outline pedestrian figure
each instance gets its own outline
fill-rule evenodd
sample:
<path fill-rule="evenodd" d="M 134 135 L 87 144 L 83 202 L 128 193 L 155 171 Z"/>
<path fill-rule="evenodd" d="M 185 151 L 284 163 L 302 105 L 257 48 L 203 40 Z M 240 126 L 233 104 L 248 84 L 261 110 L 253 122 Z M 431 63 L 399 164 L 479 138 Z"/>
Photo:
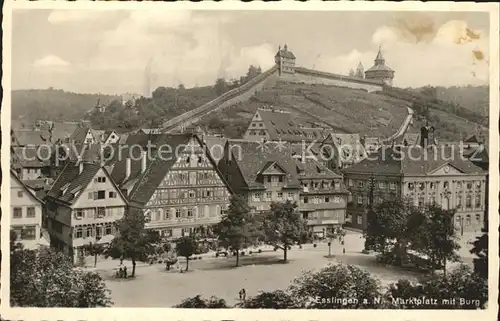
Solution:
<path fill-rule="evenodd" d="M 122 266 L 119 266 L 118 277 L 118 278 L 122 278 L 123 273 L 123 269 Z"/>
<path fill-rule="evenodd" d="M 123 269 L 123 274 L 124 278 L 127 278 L 127 268 L 125 265 Z"/>
<path fill-rule="evenodd" d="M 345 250 L 345 246 L 343 249 L 343 252 L 344 256 L 346 251 Z"/>
<path fill-rule="evenodd" d="M 246 297 L 246 292 L 244 288 L 243 288 L 239 291 L 239 295 L 240 301 L 245 301 Z"/>

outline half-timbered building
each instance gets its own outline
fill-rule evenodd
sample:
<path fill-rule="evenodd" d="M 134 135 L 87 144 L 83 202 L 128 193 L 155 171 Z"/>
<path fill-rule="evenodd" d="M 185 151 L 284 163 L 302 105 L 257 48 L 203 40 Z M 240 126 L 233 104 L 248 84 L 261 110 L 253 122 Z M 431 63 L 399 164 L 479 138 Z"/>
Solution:
<path fill-rule="evenodd" d="M 160 134 L 158 135 L 136 135 L 127 143 L 142 146 L 142 156 L 138 161 L 131 158 L 124 158 L 115 164 L 112 174 L 122 190 L 127 196 L 131 205 L 131 211 L 142 211 L 147 218 L 146 227 L 159 231 L 164 238 L 175 238 L 196 233 L 203 236 L 210 236 L 212 226 L 220 222 L 223 211 L 228 207 L 231 192 L 217 168 L 214 161 L 199 138 L 192 134 Z M 148 142 L 151 147 L 147 148 Z"/>

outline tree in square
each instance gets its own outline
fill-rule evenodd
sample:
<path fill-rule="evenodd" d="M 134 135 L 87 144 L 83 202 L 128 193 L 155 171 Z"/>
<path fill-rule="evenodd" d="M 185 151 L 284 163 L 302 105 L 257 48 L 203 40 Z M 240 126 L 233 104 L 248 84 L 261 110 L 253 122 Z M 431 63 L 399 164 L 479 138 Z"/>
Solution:
<path fill-rule="evenodd" d="M 132 270 L 131 277 L 135 277 L 136 262 L 139 260 L 145 261 L 148 255 L 155 253 L 155 245 L 161 242 L 159 232 L 146 229 L 145 226 L 146 219 L 142 211 L 143 210 L 133 208 L 126 212 L 123 218 L 117 222 L 117 234 L 110 244 L 106 254 L 114 258 L 120 258 L 122 261 L 125 257 L 131 259 L 132 263 Z"/>
<path fill-rule="evenodd" d="M 287 201 L 284 203 L 272 203 L 271 206 L 270 211 L 264 215 L 263 224 L 263 229 L 266 240 L 284 251 L 284 262 L 287 262 L 287 252 L 290 246 L 294 244 L 294 242 L 299 242 L 303 236 L 307 234 L 307 227 L 305 222 L 300 214 L 297 210 L 297 204 Z"/>
<path fill-rule="evenodd" d="M 223 215 L 221 222 L 216 226 L 215 231 L 221 246 L 230 250 L 236 252 L 236 266 L 239 266 L 239 258 L 241 250 L 256 244 L 259 233 L 259 225 L 257 221 L 246 202 L 239 195 L 234 195 L 231 199 L 228 209 Z"/>

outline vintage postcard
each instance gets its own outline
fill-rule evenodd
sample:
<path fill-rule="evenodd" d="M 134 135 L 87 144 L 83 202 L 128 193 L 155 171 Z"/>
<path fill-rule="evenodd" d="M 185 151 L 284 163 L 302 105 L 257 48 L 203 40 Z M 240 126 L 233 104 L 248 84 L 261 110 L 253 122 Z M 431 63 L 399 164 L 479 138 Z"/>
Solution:
<path fill-rule="evenodd" d="M 2 236 L 1 317 L 9 320 L 364 320 L 376 317 L 382 320 L 496 320 L 498 304 L 498 40 L 499 4 L 346 2 L 332 3 L 98 3 L 8 2 L 4 8 L 3 94 L 2 113 Z"/>

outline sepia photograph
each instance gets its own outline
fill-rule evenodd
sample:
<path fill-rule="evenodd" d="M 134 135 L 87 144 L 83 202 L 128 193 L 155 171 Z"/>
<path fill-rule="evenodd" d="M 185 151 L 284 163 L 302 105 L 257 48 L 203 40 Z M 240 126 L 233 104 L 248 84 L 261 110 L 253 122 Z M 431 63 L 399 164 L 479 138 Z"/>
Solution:
<path fill-rule="evenodd" d="M 498 40 L 490 25 L 495 14 L 498 23 L 498 7 L 485 5 L 482 10 L 426 10 L 422 3 L 417 10 L 348 10 L 299 10 L 259 10 L 183 7 L 114 5 L 99 11 L 97 3 L 83 7 L 10 8 L 10 73 L 7 102 L 2 109 L 4 143 L 2 167 L 10 192 L 2 197 L 2 240 L 4 281 L 10 284 L 2 294 L 2 308 L 71 308 L 288 309 L 468 310 L 493 311 L 497 306 L 492 274 L 498 274 L 498 257 L 493 272 L 487 249 L 496 249 L 498 216 L 498 162 L 498 139 L 490 124 L 498 119 L 498 94 L 493 105 L 489 86 L 498 86 L 498 75 L 489 68 L 498 64 Z M 489 245 L 487 233 L 493 229 L 495 240 Z"/>

